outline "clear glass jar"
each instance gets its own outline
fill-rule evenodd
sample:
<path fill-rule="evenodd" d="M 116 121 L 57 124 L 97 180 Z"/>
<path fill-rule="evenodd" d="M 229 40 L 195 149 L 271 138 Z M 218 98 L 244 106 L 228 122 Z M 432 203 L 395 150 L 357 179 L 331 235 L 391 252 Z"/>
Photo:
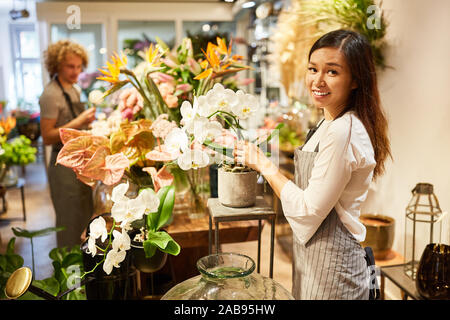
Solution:
<path fill-rule="evenodd" d="M 220 253 L 207 256 L 198 260 L 197 267 L 201 275 L 189 279 L 175 286 L 166 293 L 161 300 L 293 300 L 292 295 L 283 287 L 271 278 L 265 277 L 255 272 L 255 262 L 249 257 L 241 254 L 233 253 Z"/>

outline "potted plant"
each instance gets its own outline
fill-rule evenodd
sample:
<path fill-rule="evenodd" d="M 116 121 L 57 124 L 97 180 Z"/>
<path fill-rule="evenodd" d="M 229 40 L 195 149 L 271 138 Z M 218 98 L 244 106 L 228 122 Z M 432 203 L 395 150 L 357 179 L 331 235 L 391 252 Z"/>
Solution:
<path fill-rule="evenodd" d="M 218 172 L 218 199 L 224 205 L 232 207 L 248 207 L 254 205 L 256 198 L 256 191 L 257 175 L 255 171 L 236 162 L 232 153 L 235 143 L 239 140 L 251 140 L 262 147 L 273 137 L 273 132 L 264 138 L 250 139 L 250 133 L 244 131 L 239 121 L 247 118 L 258 110 L 258 101 L 253 95 L 247 94 L 241 90 L 235 91 L 225 88 L 217 82 L 206 94 L 195 98 L 193 105 L 188 101 L 184 101 L 180 109 L 182 117 L 181 123 L 183 127 L 172 129 L 167 136 L 164 147 L 177 161 L 178 166 L 184 170 L 198 169 L 214 162 L 221 165 Z M 274 129 L 280 129 L 280 125 Z"/>

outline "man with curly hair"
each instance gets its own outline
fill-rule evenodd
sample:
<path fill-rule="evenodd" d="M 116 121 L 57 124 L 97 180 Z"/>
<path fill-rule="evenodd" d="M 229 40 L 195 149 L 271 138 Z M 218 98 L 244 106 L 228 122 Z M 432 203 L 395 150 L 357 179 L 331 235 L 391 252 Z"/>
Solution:
<path fill-rule="evenodd" d="M 58 153 L 62 146 L 59 134 L 59 128 L 87 129 L 89 124 L 95 119 L 95 108 L 85 109 L 84 104 L 80 102 L 80 91 L 76 85 L 78 76 L 88 64 L 88 56 L 86 50 L 80 45 L 69 40 L 61 40 L 49 46 L 44 53 L 46 70 L 50 73 L 51 81 L 45 87 L 39 101 L 41 113 L 41 130 L 44 144 L 53 146 L 48 171 L 48 178 L 51 196 L 56 216 L 56 226 L 65 226 L 65 230 L 57 233 L 57 247 L 70 246 L 80 244 L 80 235 L 88 223 L 93 211 L 93 201 L 91 188 L 78 180 L 74 172 L 69 168 L 59 165 L 55 165 Z"/>

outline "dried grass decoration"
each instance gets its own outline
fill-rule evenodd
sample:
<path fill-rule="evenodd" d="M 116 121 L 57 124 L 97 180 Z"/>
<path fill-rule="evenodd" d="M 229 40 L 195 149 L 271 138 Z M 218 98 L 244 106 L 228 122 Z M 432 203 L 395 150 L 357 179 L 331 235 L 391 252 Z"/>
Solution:
<path fill-rule="evenodd" d="M 382 1 L 377 6 L 373 0 L 292 0 L 290 8 L 281 12 L 278 21 L 277 29 L 272 37 L 275 44 L 275 50 L 272 56 L 273 62 L 279 64 L 281 76 L 281 81 L 289 97 L 300 99 L 304 93 L 302 89 L 307 69 L 308 55 L 310 49 L 316 40 L 328 32 L 339 29 L 349 29 L 360 33 L 367 37 L 372 46 L 375 62 L 377 66 L 383 69 L 386 67 L 383 54 L 384 42 L 387 26 L 381 7 Z"/>

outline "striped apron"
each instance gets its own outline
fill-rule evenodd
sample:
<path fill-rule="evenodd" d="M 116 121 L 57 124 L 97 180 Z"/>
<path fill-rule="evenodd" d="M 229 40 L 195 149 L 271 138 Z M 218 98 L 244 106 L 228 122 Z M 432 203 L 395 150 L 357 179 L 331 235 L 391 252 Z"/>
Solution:
<path fill-rule="evenodd" d="M 363 300 L 369 298 L 369 273 L 365 257 L 365 252 L 360 244 L 341 222 L 335 209 L 333 208 L 316 232 L 305 245 L 300 244 L 294 233 L 293 238 L 293 286 L 292 293 L 295 299 L 306 300 Z M 307 187 L 319 145 L 318 144 L 314 152 L 303 151 L 300 147 L 295 150 L 295 182 L 302 190 Z"/>

